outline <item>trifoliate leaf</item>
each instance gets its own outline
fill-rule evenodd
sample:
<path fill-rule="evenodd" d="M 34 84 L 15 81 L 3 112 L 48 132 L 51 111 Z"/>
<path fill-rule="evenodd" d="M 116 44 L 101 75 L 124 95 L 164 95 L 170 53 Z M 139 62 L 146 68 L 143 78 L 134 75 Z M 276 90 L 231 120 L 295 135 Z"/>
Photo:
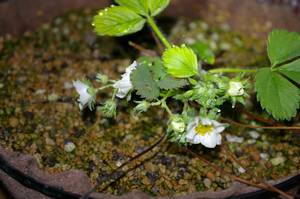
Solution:
<path fill-rule="evenodd" d="M 291 62 L 282 66 L 278 68 L 278 71 L 286 76 L 299 84 L 300 84 L 300 60 L 296 60 L 296 61 Z"/>
<path fill-rule="evenodd" d="M 120 5 L 126 7 L 134 11 L 135 12 L 144 16 L 148 16 L 148 3 L 147 1 L 149 0 L 114 0 Z"/>
<path fill-rule="evenodd" d="M 175 77 L 182 78 L 190 77 L 195 75 L 198 74 L 198 66 L 197 57 L 193 51 L 193 50 L 185 46 L 180 47 L 176 46 L 166 50 L 163 54 L 163 58 L 164 67 L 166 67 L 168 73 L 173 76 Z"/>
<path fill-rule="evenodd" d="M 95 17 L 94 15 L 93 24 L 98 35 L 117 36 L 121 36 L 129 34 L 134 33 L 142 29 L 144 25 L 146 20 L 144 19 L 133 11 L 128 8 L 120 6 L 114 6 L 100 11 Z"/>
<path fill-rule="evenodd" d="M 188 85 L 188 81 L 184 79 L 177 79 L 170 77 L 166 76 L 168 77 L 166 77 L 158 81 L 157 84 L 161 89 L 165 89 L 165 90 L 181 88 L 182 87 Z"/>
<path fill-rule="evenodd" d="M 170 1 L 171 0 L 148 0 L 148 8 L 150 12 L 151 16 L 153 16 L 157 15 L 162 11 L 169 5 Z"/>
<path fill-rule="evenodd" d="M 257 93 L 257 97 L 261 104 L 263 108 L 267 110 L 268 113 L 272 114 L 275 119 L 282 120 L 288 120 L 295 116 L 299 107 L 300 97 L 300 93 L 299 89 L 285 78 L 276 72 L 272 72 L 270 68 L 262 68 L 257 72 L 256 77 L 256 81 L 255 86 Z"/>
<path fill-rule="evenodd" d="M 293 32 L 289 32 L 285 30 L 274 30 L 269 34 L 268 43 L 268 55 L 271 62 L 272 66 L 275 66 L 284 62 L 300 56 L 300 37 L 297 33 Z"/>
<path fill-rule="evenodd" d="M 137 90 L 137 94 L 144 98 L 149 99 L 147 100 L 152 100 L 158 97 L 160 93 L 160 91 L 153 78 L 150 70 L 148 66 L 143 64 L 141 64 L 132 72 L 131 79 L 132 83 L 135 90 Z"/>
<path fill-rule="evenodd" d="M 205 62 L 209 64 L 214 64 L 215 62 L 215 56 L 213 52 L 210 48 L 209 45 L 206 44 L 202 42 L 197 42 L 195 43 L 190 46 L 194 51 L 197 55 L 198 54 L 201 59 Z"/>

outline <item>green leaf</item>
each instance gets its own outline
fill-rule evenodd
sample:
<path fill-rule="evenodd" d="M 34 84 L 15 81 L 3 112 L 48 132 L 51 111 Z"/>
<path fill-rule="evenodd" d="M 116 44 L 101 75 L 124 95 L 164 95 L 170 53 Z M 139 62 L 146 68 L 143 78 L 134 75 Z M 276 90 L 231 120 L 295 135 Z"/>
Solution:
<path fill-rule="evenodd" d="M 268 43 L 268 55 L 271 62 L 272 66 L 275 66 L 284 62 L 300 56 L 300 37 L 297 33 L 293 32 L 289 32 L 285 30 L 274 30 L 269 34 Z"/>
<path fill-rule="evenodd" d="M 120 5 L 126 7 L 134 11 L 135 12 L 144 16 L 148 16 L 148 5 L 147 0 L 114 0 Z"/>
<path fill-rule="evenodd" d="M 255 86 L 257 93 L 257 97 L 261 104 L 263 108 L 267 110 L 268 113 L 272 114 L 275 119 L 282 120 L 289 120 L 296 115 L 300 100 L 300 92 L 298 88 L 278 73 L 274 72 L 269 68 L 262 68 L 257 72 L 256 77 L 256 81 Z"/>
<path fill-rule="evenodd" d="M 150 71 L 151 71 L 152 75 L 153 78 L 159 88 L 167 90 L 169 89 L 173 89 L 180 88 L 188 84 L 188 81 L 184 79 L 177 79 L 170 77 L 167 73 L 166 69 L 165 69 L 161 60 L 159 57 L 142 57 L 138 59 L 138 63 L 141 64 L 148 66 Z"/>
<path fill-rule="evenodd" d="M 116 0 L 116 2 L 120 5 L 128 8 L 141 15 L 145 16 L 149 16 L 149 14 L 152 16 L 156 16 L 168 6 L 170 2 L 170 0 Z"/>
<path fill-rule="evenodd" d="M 194 51 L 197 55 L 198 54 L 201 59 L 205 62 L 209 64 L 214 64 L 215 62 L 215 56 L 213 52 L 210 48 L 209 45 L 206 44 L 202 42 L 197 42 L 195 43 L 190 46 Z"/>
<path fill-rule="evenodd" d="M 157 82 L 157 84 L 161 89 L 165 89 L 165 90 L 181 88 L 182 87 L 188 85 L 188 81 L 184 79 L 177 79 L 170 77 L 166 77 L 162 79 Z"/>
<path fill-rule="evenodd" d="M 160 92 L 160 90 L 156 83 L 153 79 L 152 74 L 148 66 L 144 64 L 139 64 L 137 68 L 132 72 L 131 79 L 134 89 L 135 89 L 137 90 L 137 94 L 146 99 L 151 100 L 155 99 L 159 96 Z"/>
<path fill-rule="evenodd" d="M 125 7 L 119 6 L 114 6 L 100 11 L 95 17 L 94 15 L 93 24 L 98 35 L 117 36 L 121 36 L 129 34 L 134 33 L 142 29 L 145 23 L 145 19 L 144 19 L 133 11 Z"/>
<path fill-rule="evenodd" d="M 165 50 L 162 57 L 164 65 L 166 68 L 168 73 L 171 75 L 175 77 L 182 78 L 190 77 L 195 75 L 198 74 L 198 64 L 197 57 L 193 51 L 193 50 L 185 46 L 180 47 L 176 46 Z"/>
<path fill-rule="evenodd" d="M 159 14 L 162 11 L 169 5 L 170 1 L 171 0 L 148 0 L 148 8 L 151 14 L 151 16 L 155 16 Z"/>
<path fill-rule="evenodd" d="M 163 66 L 163 64 L 160 58 L 158 57 L 149 57 L 143 56 L 145 57 L 141 57 L 138 59 L 138 63 L 148 65 L 150 69 L 153 74 L 153 79 L 157 81 L 166 76 L 167 76 L 167 74 L 166 70 Z"/>
<path fill-rule="evenodd" d="M 286 76 L 299 84 L 300 84 L 300 59 L 297 60 L 292 62 L 291 62 L 282 66 L 278 68 L 278 71 Z"/>

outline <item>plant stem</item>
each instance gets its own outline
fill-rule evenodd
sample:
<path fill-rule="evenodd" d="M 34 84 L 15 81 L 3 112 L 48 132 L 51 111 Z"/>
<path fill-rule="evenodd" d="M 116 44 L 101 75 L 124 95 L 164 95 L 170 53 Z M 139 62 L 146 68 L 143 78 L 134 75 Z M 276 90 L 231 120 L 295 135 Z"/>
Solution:
<path fill-rule="evenodd" d="M 218 69 L 213 69 L 209 70 L 209 73 L 253 73 L 257 72 L 257 69 L 248 69 L 232 68 L 216 68 Z"/>
<path fill-rule="evenodd" d="M 186 151 L 191 153 L 208 166 L 218 172 L 231 178 L 232 180 L 237 181 L 244 184 L 258 188 L 267 190 L 271 191 L 276 192 L 284 197 L 289 199 L 293 199 L 294 198 L 290 195 L 276 188 L 276 189 L 265 184 L 257 184 L 239 177 L 232 174 L 226 171 L 222 168 L 208 160 L 202 156 L 199 155 L 199 154 L 188 148 L 185 148 Z"/>
<path fill-rule="evenodd" d="M 148 17 L 147 20 L 148 23 L 153 30 L 161 41 L 165 46 L 167 48 L 171 48 L 171 45 L 162 32 L 161 32 L 159 28 L 156 24 L 152 17 Z"/>
<path fill-rule="evenodd" d="M 113 179 L 113 177 L 111 177 L 119 171 L 123 171 L 121 170 L 127 165 L 135 161 L 142 156 L 143 156 L 149 152 L 153 149 L 161 145 L 166 139 L 167 134 L 164 133 L 158 140 L 146 149 L 140 153 L 132 157 L 121 165 L 121 166 L 116 169 L 110 174 L 110 178 Z M 97 181 L 96 185 L 82 196 L 80 199 L 88 199 L 90 194 L 91 194 L 100 186 L 101 182 L 99 179 L 99 175 Z M 126 171 L 116 179 L 115 179 L 103 188 L 102 191 L 106 190 L 110 185 L 114 183 L 125 175 L 130 171 L 133 169 L 129 169 Z M 142 165 L 144 161 L 143 160 L 142 163 L 139 163 L 138 166 Z M 135 166 L 134 168 L 136 168 Z"/>
<path fill-rule="evenodd" d="M 167 112 L 171 117 L 173 114 L 169 107 L 168 106 L 165 101 L 161 103 L 163 104 L 161 105 Z"/>
<path fill-rule="evenodd" d="M 221 117 L 221 120 L 228 123 L 233 125 L 238 126 L 245 128 L 257 129 L 261 129 L 276 130 L 300 130 L 300 126 L 257 126 L 240 123 L 226 118 Z"/>
<path fill-rule="evenodd" d="M 113 84 L 108 84 L 110 85 L 107 85 L 97 88 L 97 92 L 105 89 L 113 86 Z"/>

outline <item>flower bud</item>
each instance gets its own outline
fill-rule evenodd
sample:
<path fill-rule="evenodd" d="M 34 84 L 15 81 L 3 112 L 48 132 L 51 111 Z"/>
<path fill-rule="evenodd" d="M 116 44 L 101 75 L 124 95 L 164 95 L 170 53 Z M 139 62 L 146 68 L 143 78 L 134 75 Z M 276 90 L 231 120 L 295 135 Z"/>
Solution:
<path fill-rule="evenodd" d="M 109 100 L 105 102 L 103 106 L 98 109 L 102 112 L 102 113 L 104 117 L 112 118 L 116 117 L 116 111 L 117 105 L 115 101 L 113 100 Z"/>
<path fill-rule="evenodd" d="M 143 112 L 145 112 L 149 109 L 150 105 L 150 103 L 144 100 L 145 101 L 137 101 L 135 102 L 139 104 L 133 109 L 133 111 L 135 114 L 139 114 Z"/>
<path fill-rule="evenodd" d="M 108 76 L 98 73 L 96 76 L 96 81 L 102 83 L 103 84 L 107 84 L 109 79 Z"/>
<path fill-rule="evenodd" d="M 243 84 L 241 82 L 237 81 L 230 81 L 229 83 L 229 87 L 228 91 L 227 91 L 229 95 L 234 97 L 237 96 L 241 96 L 243 95 L 245 91 L 244 90 Z"/>
<path fill-rule="evenodd" d="M 185 123 L 182 117 L 180 116 L 177 115 L 173 116 L 170 120 L 170 127 L 173 131 L 181 133 L 185 131 Z"/>

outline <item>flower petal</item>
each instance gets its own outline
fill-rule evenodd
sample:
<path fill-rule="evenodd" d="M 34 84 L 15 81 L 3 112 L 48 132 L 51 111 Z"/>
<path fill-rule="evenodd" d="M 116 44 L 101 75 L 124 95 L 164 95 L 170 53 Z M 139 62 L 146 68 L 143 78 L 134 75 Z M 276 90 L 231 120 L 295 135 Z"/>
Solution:
<path fill-rule="evenodd" d="M 219 138 L 218 134 L 211 132 L 213 133 L 208 133 L 203 136 L 200 136 L 201 142 L 201 144 L 208 148 L 215 148 L 218 142 L 219 144 L 220 142 L 220 136 Z"/>
<path fill-rule="evenodd" d="M 213 123 L 212 122 L 213 120 L 206 118 L 201 118 L 201 124 L 206 125 L 212 125 Z"/>
<path fill-rule="evenodd" d="M 201 142 L 201 136 L 198 134 L 196 134 L 194 138 L 192 143 L 195 144 L 200 144 Z"/>
<path fill-rule="evenodd" d="M 130 66 L 126 68 L 126 72 L 120 77 L 123 77 L 112 86 L 118 90 L 116 96 L 120 98 L 124 98 L 129 92 L 132 88 L 133 87 L 130 78 L 131 72 L 136 69 L 137 63 L 135 60 Z"/>
<path fill-rule="evenodd" d="M 221 125 L 214 127 L 214 130 L 213 131 L 217 133 L 220 133 L 224 131 L 226 127 L 225 125 Z"/>

